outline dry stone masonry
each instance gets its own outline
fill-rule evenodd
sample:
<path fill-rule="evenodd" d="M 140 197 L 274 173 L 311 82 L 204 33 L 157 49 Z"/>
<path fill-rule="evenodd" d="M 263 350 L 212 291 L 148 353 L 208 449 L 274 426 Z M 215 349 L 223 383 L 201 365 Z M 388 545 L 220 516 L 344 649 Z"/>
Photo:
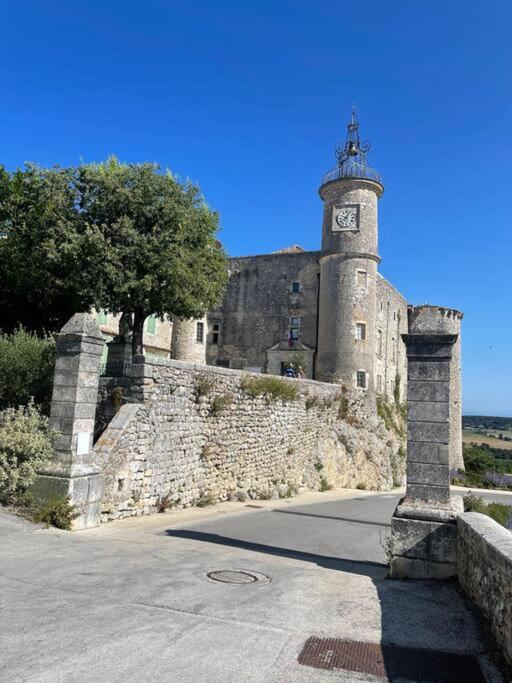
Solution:
<path fill-rule="evenodd" d="M 209 504 L 216 501 L 288 497 L 307 490 L 322 490 L 333 486 L 372 489 L 390 489 L 393 484 L 393 467 L 400 469 L 400 437 L 393 431 L 387 431 L 380 419 L 368 414 L 353 395 L 339 386 L 304 380 L 291 380 L 180 362 L 139 357 L 132 367 L 132 382 L 129 399 L 99 438 L 95 448 L 96 458 L 104 477 L 102 521 L 155 512 L 159 508 Z"/>

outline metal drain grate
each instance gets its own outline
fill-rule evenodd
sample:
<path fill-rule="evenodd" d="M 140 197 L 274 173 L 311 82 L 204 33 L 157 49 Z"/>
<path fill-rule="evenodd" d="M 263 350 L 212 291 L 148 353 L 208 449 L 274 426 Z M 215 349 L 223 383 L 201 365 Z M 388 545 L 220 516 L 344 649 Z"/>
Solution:
<path fill-rule="evenodd" d="M 306 642 L 298 658 L 299 663 L 316 668 L 328 670 L 344 669 L 350 671 L 371 674 L 392 680 L 401 678 L 428 683 L 436 683 L 441 681 L 445 683 L 486 683 L 477 661 L 471 656 L 397 646 L 393 644 L 378 644 L 359 641 L 350 641 L 333 638 L 310 637 Z"/>
<path fill-rule="evenodd" d="M 231 584 L 248 584 L 260 582 L 261 583 L 268 583 L 269 581 L 268 577 L 258 572 L 243 570 L 217 570 L 209 572 L 206 576 L 210 579 L 214 581 Z"/>

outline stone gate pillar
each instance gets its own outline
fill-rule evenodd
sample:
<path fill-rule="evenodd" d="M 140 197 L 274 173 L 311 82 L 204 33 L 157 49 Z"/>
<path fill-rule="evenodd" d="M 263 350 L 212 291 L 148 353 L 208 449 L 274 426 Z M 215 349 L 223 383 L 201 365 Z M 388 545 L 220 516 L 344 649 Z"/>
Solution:
<path fill-rule="evenodd" d="M 39 473 L 33 487 L 33 497 L 36 502 L 43 502 L 57 496 L 67 496 L 80 514 L 73 522 L 72 529 L 83 529 L 98 526 L 100 522 L 102 482 L 98 467 L 94 463 L 94 456 L 92 451 L 95 415 L 98 391 L 100 362 L 104 339 L 93 317 L 85 313 L 78 313 L 73 316 L 56 336 L 57 351 L 50 419 L 50 426 L 58 433 L 53 458 Z"/>
<path fill-rule="evenodd" d="M 453 311 L 432 306 L 409 308 L 409 334 L 402 335 L 406 348 L 408 363 L 408 389 L 407 393 L 408 413 L 407 480 L 406 497 L 399 502 L 392 519 L 392 556 L 390 573 L 392 578 L 446 578 L 456 574 L 456 515 L 462 511 L 462 497 L 450 495 L 449 454 L 450 432 L 450 397 L 452 352 L 458 335 L 452 332 Z"/>

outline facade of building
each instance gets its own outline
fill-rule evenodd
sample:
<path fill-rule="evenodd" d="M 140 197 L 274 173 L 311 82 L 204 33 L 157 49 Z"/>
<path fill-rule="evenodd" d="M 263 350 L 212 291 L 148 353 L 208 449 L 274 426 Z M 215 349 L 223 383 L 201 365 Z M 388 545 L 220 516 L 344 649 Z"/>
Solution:
<path fill-rule="evenodd" d="M 405 348 L 401 335 L 408 332 L 408 305 L 406 300 L 378 271 L 378 202 L 384 190 L 380 176 L 367 162 L 369 144 L 360 142 L 358 121 L 354 110 L 348 129 L 346 143 L 336 148 L 337 166 L 324 176 L 319 189 L 323 210 L 321 248 L 317 251 L 306 251 L 296 245 L 268 254 L 230 258 L 227 288 L 222 302 L 202 320 L 169 322 L 150 318 L 146 323 L 144 343 L 146 353 L 187 361 L 277 375 L 284 375 L 289 366 L 302 367 L 307 378 L 340 383 L 360 393 L 370 407 L 375 408 L 376 396 L 404 399 L 406 395 L 407 367 Z M 451 420 L 456 443 L 461 430 L 460 338 L 455 353 L 456 362 L 452 380 L 453 398 Z M 107 334 L 115 334 L 116 319 L 110 320 L 100 328 Z M 459 333 L 462 315 L 456 312 L 452 323 Z"/>

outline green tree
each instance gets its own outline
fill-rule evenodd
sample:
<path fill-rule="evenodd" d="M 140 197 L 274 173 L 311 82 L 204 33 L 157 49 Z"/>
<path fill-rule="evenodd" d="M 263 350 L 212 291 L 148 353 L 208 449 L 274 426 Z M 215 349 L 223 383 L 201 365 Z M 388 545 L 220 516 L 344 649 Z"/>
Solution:
<path fill-rule="evenodd" d="M 55 360 L 55 343 L 51 336 L 41 338 L 22 329 L 18 329 L 11 335 L 0 334 L 0 408 L 11 406 L 26 405 L 32 400 L 45 414 L 49 414 L 50 408 Z"/>
<path fill-rule="evenodd" d="M 98 305 L 114 313 L 133 314 L 133 354 L 143 354 L 143 327 L 145 318 L 153 313 L 162 318 L 165 314 L 182 318 L 200 317 L 220 299 L 227 280 L 226 256 L 215 235 L 218 229 L 218 215 L 205 204 L 198 187 L 189 182 L 181 183 L 170 172 L 162 173 L 156 164 L 123 164 L 113 157 L 103 163 L 83 165 L 77 169 L 76 183 L 80 200 L 80 216 L 93 232 L 100 231 L 106 245 L 103 260 L 102 285 L 98 294 Z"/>
<path fill-rule="evenodd" d="M 101 257 L 105 247 L 102 233 L 98 228 L 83 221 L 77 208 L 79 199 L 72 169 L 44 169 L 28 163 L 25 168 L 9 173 L 0 166 L 0 325 L 4 331 L 12 331 L 20 325 L 29 330 L 42 331 L 57 331 L 75 312 L 89 309 L 98 300 L 101 283 Z"/>

